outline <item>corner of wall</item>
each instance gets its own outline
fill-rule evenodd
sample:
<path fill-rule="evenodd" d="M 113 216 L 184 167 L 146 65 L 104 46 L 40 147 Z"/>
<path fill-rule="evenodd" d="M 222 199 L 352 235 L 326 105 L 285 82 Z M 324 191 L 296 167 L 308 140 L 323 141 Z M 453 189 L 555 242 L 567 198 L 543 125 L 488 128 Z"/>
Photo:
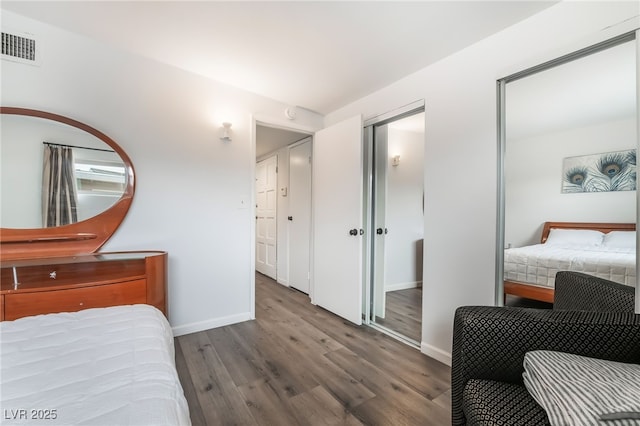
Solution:
<path fill-rule="evenodd" d="M 174 337 L 193 333 L 242 322 L 252 320 L 252 312 L 246 312 L 239 314 L 217 318 L 213 318 L 208 320 L 196 322 L 174 327 L 172 327 L 172 330 Z"/>
<path fill-rule="evenodd" d="M 451 367 L 452 363 L 452 357 L 451 353 L 442 350 L 434 346 L 428 344 L 422 341 L 421 346 L 421 352 L 426 355 Z"/>

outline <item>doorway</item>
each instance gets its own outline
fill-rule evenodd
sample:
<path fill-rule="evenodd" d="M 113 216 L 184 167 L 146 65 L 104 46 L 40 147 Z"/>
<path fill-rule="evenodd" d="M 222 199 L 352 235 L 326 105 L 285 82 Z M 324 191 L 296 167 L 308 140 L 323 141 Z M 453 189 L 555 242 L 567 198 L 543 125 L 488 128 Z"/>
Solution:
<path fill-rule="evenodd" d="M 370 197 L 371 213 L 369 234 L 371 251 L 369 323 L 419 348 L 422 331 L 422 286 L 424 219 L 424 125 L 425 121 L 424 110 L 419 110 L 371 126 L 368 130 L 371 140 L 369 161 L 371 165 L 371 186 Z"/>
<path fill-rule="evenodd" d="M 304 233 L 304 222 L 308 221 L 310 229 L 310 177 L 306 186 L 302 164 L 298 165 L 307 146 L 310 152 L 311 138 L 306 133 L 256 123 L 256 163 L 255 186 L 256 215 L 255 230 L 255 268 L 257 272 L 275 280 L 279 284 L 296 288 L 309 293 L 308 274 L 309 266 L 304 264 L 303 257 L 305 251 L 310 252 L 310 230 Z M 309 176 L 311 165 L 307 157 L 306 162 Z M 304 199 L 308 199 L 309 206 L 305 210 Z M 306 282 L 297 277 L 304 277 Z M 306 272 L 299 271 L 306 268 Z"/>

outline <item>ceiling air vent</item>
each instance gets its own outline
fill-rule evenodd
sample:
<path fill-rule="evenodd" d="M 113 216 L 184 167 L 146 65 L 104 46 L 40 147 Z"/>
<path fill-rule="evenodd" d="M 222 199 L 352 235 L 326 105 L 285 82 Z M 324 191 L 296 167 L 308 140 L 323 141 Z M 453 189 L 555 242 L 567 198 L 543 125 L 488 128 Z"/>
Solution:
<path fill-rule="evenodd" d="M 37 43 L 36 38 L 28 34 L 19 35 L 15 33 L 2 32 L 2 58 L 18 62 L 36 65 L 38 64 L 38 59 L 36 47 Z"/>

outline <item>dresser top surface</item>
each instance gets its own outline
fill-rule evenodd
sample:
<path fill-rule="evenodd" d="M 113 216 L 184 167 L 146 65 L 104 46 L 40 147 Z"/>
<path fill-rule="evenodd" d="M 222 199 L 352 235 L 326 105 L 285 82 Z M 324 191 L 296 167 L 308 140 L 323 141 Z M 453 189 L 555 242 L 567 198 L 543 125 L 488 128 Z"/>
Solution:
<path fill-rule="evenodd" d="M 27 259 L 16 259 L 1 261 L 0 266 L 3 269 L 16 267 L 17 268 L 37 266 L 54 265 L 68 264 L 90 262 L 104 262 L 124 260 L 137 260 L 155 256 L 163 255 L 167 252 L 159 251 L 127 251 L 125 252 L 100 252 L 74 255 L 74 256 L 47 257 Z"/>

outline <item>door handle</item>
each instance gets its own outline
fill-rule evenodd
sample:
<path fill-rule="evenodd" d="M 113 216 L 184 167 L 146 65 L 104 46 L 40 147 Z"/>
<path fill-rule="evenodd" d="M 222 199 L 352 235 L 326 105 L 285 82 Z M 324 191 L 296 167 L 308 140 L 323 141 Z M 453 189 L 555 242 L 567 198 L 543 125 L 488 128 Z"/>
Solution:
<path fill-rule="evenodd" d="M 383 229 L 381 228 L 377 228 L 376 230 L 376 234 L 378 235 L 382 235 L 383 233 Z"/>
<path fill-rule="evenodd" d="M 290 222 L 291 220 L 292 222 L 293 218 L 292 216 L 288 216 L 287 218 Z"/>
<path fill-rule="evenodd" d="M 358 234 L 358 230 L 354 228 L 349 231 L 349 235 L 353 236 L 357 236 Z"/>

